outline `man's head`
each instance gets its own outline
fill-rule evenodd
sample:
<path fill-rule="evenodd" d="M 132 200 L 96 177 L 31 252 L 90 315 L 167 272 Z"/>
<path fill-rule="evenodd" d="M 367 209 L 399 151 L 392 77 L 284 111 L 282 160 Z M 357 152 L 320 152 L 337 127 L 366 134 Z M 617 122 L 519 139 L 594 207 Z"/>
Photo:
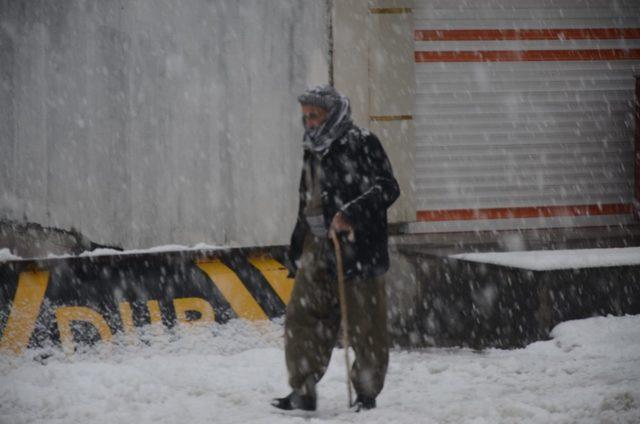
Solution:
<path fill-rule="evenodd" d="M 343 135 L 353 126 L 348 98 L 341 96 L 331 85 L 322 85 L 307 89 L 298 99 L 301 105 L 305 130 L 303 141 L 304 148 L 317 153 L 325 151 L 332 143 Z"/>
<path fill-rule="evenodd" d="M 334 88 L 329 85 L 320 85 L 307 89 L 304 93 L 297 98 L 301 105 L 303 117 L 303 124 L 307 130 L 320 127 L 327 119 L 329 113 L 340 101 L 340 96 Z"/>

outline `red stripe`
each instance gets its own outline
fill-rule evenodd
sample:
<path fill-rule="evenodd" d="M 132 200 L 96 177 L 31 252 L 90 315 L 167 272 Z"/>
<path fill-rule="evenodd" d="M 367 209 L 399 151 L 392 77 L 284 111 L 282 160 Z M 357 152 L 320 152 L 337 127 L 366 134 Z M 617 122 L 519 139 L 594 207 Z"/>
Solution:
<path fill-rule="evenodd" d="M 531 61 L 583 61 L 606 60 L 629 60 L 640 59 L 640 49 L 586 49 L 584 50 L 532 50 L 516 51 L 508 50 L 486 51 L 419 51 L 415 52 L 415 61 L 418 63 L 431 62 L 508 62 Z"/>
<path fill-rule="evenodd" d="M 469 29 L 447 30 L 415 30 L 414 37 L 416 41 L 502 41 L 525 40 L 598 40 L 621 39 L 640 39 L 640 28 L 584 28 L 580 29 Z"/>
<path fill-rule="evenodd" d="M 629 214 L 633 212 L 633 206 L 630 204 L 605 204 L 603 205 L 590 205 L 556 206 L 524 207 L 504 208 L 468 209 L 438 210 L 433 210 L 417 211 L 417 221 L 449 221 L 491 219 L 530 218 L 570 216 L 590 216 L 624 214 Z"/>

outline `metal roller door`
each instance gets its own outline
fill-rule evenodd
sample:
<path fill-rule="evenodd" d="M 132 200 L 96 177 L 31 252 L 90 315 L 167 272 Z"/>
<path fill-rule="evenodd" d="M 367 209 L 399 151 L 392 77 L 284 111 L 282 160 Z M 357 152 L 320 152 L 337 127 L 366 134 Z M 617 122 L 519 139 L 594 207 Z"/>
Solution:
<path fill-rule="evenodd" d="M 414 7 L 416 79 L 417 92 L 415 97 L 417 222 L 409 227 L 414 231 L 451 231 L 617 224 L 632 222 L 635 76 L 640 72 L 640 3 L 629 1 L 443 1 L 417 1 Z"/>

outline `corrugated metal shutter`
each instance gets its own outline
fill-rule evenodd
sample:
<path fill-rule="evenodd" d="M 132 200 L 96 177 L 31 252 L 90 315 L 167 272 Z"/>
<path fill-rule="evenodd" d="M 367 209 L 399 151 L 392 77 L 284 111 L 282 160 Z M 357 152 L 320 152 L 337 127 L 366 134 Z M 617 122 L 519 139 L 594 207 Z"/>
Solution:
<path fill-rule="evenodd" d="M 415 98 L 416 150 L 416 179 L 418 222 L 410 227 L 415 231 L 439 231 L 608 224 L 630 221 L 633 190 L 634 75 L 640 73 L 640 9 L 637 2 L 581 1 L 433 1 L 417 1 L 414 9 L 417 93 Z"/>

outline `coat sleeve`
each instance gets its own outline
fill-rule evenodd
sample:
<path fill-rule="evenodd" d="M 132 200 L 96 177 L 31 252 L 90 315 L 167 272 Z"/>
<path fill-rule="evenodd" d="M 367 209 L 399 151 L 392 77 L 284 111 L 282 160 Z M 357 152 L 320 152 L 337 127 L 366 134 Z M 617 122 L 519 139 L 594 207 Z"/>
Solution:
<path fill-rule="evenodd" d="M 304 194 L 305 188 L 304 180 L 305 182 L 304 167 L 303 169 L 300 181 L 299 192 L 299 204 L 296 222 L 291 238 L 286 266 L 289 271 L 289 276 L 290 278 L 294 277 L 297 269 L 296 261 L 298 261 L 302 252 L 306 228 L 303 214 L 305 206 Z"/>
<path fill-rule="evenodd" d="M 367 170 L 364 177 L 370 179 L 370 188 L 356 198 L 344 205 L 341 210 L 351 222 L 358 222 L 362 216 L 370 211 L 387 210 L 399 196 L 400 192 L 399 186 L 394 176 L 390 162 L 378 138 L 374 134 L 370 134 L 364 138 L 360 160 L 364 161 L 363 169 Z"/>

